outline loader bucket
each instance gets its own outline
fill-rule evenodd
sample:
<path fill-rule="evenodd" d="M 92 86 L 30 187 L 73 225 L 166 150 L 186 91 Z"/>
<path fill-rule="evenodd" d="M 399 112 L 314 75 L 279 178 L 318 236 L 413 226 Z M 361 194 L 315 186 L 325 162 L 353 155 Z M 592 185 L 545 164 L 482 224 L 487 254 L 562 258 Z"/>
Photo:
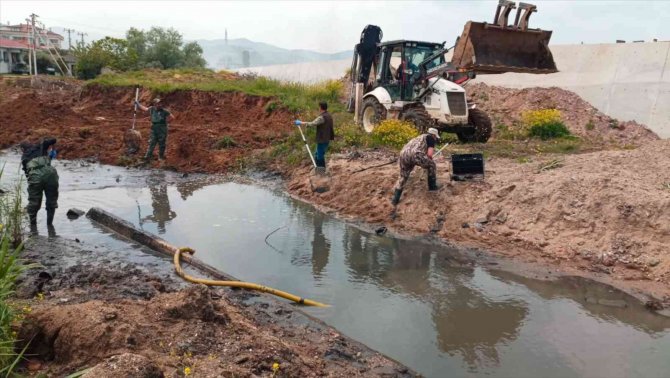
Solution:
<path fill-rule="evenodd" d="M 478 73 L 495 73 L 512 72 L 544 74 L 558 72 L 551 52 L 548 47 L 552 32 L 538 29 L 523 29 L 515 27 L 504 27 L 486 23 L 469 21 L 466 25 L 461 36 L 457 41 L 453 54 L 452 63 L 455 67 L 467 70 L 473 70 Z"/>

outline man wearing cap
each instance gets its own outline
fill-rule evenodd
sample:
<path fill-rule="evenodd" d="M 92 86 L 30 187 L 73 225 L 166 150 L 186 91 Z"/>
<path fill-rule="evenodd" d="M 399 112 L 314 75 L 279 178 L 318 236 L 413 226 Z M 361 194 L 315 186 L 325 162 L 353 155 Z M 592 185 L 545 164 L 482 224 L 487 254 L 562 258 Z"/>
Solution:
<path fill-rule="evenodd" d="M 152 125 L 149 146 L 144 158 L 146 162 L 149 162 L 153 155 L 156 144 L 159 146 L 159 161 L 165 161 L 165 153 L 168 130 L 168 120 L 172 122 L 175 118 L 168 110 L 163 108 L 162 102 L 158 97 L 152 100 L 153 105 L 148 107 L 143 106 L 136 100 L 135 102 L 139 109 L 150 112 Z"/>
<path fill-rule="evenodd" d="M 440 139 L 439 132 L 434 128 L 429 128 L 427 134 L 423 134 L 409 141 L 400 152 L 399 160 L 400 175 L 395 187 L 392 203 L 394 206 L 399 203 L 403 188 L 415 166 L 419 166 L 423 168 L 427 171 L 428 179 L 428 191 L 436 191 L 438 188 L 436 180 L 436 167 L 435 163 L 432 159 L 435 149 L 436 142 Z"/>

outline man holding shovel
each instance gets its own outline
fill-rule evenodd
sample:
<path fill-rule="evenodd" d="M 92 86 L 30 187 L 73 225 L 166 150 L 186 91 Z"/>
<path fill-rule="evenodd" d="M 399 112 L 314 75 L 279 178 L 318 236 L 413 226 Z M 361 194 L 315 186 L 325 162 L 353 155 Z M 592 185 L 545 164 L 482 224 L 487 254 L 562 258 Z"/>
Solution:
<path fill-rule="evenodd" d="M 172 121 L 176 118 L 168 110 L 164 109 L 161 101 L 158 97 L 152 100 L 153 106 L 146 107 L 142 105 L 136 99 L 135 104 L 136 106 L 143 111 L 147 111 L 150 113 L 152 125 L 149 146 L 144 158 L 145 162 L 149 162 L 151 160 L 156 144 L 159 146 L 159 159 L 162 163 L 165 159 L 166 142 L 168 133 L 168 120 Z"/>
<path fill-rule="evenodd" d="M 316 152 L 314 158 L 316 166 L 322 168 L 325 172 L 326 162 L 325 157 L 330 141 L 334 140 L 335 137 L 333 119 L 331 115 L 327 110 L 328 106 L 326 102 L 319 102 L 320 114 L 313 122 L 303 122 L 299 120 L 295 120 L 295 125 L 299 126 L 303 125 L 308 126 L 316 126 Z"/>

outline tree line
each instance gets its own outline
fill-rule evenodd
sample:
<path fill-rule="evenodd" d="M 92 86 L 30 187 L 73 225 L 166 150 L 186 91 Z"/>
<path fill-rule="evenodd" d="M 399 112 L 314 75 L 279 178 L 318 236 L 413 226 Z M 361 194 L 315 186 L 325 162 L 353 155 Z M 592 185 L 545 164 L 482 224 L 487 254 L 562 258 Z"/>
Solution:
<path fill-rule="evenodd" d="M 203 51 L 197 42 L 184 43 L 182 35 L 176 30 L 172 28 L 153 27 L 147 31 L 131 28 L 126 32 L 125 39 L 109 37 L 95 41 L 87 45 L 80 44 L 72 50 L 77 60 L 75 68 L 76 74 L 80 79 L 92 79 L 99 75 L 104 67 L 117 71 L 127 71 L 148 68 L 166 69 L 177 68 L 204 68 L 207 64 L 202 55 Z"/>

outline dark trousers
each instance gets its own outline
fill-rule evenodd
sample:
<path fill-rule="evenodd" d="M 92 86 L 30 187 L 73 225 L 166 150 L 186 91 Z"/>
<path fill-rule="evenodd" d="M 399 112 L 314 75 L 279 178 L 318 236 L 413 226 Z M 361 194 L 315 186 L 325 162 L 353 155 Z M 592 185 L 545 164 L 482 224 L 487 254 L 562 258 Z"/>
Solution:
<path fill-rule="evenodd" d="M 159 159 L 165 159 L 165 155 L 167 135 L 168 134 L 167 125 L 163 124 L 152 124 L 148 150 L 145 156 L 145 159 L 151 159 L 156 145 L 157 143 L 159 147 Z"/>
<path fill-rule="evenodd" d="M 315 154 L 315 160 L 317 167 L 324 167 L 326 166 L 326 162 L 325 157 L 329 144 L 329 142 L 325 142 L 327 143 L 317 143 Z"/>

